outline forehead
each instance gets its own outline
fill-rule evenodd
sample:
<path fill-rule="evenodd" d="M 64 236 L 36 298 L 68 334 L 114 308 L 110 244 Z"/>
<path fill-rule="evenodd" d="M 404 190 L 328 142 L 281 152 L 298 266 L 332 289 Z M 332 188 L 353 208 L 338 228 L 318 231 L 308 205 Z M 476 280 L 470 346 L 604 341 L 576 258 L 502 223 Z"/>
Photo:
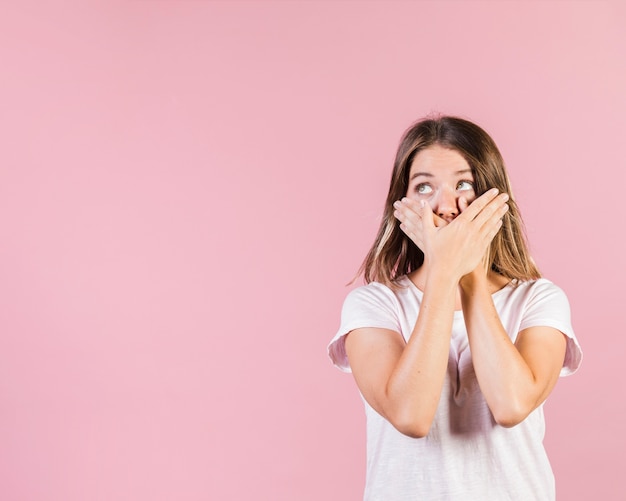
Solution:
<path fill-rule="evenodd" d="M 428 175 L 432 176 L 439 175 L 471 174 L 471 168 L 463 156 L 458 151 L 437 145 L 433 145 L 418 152 L 413 159 L 411 164 L 409 176 L 412 178 L 417 175 Z"/>

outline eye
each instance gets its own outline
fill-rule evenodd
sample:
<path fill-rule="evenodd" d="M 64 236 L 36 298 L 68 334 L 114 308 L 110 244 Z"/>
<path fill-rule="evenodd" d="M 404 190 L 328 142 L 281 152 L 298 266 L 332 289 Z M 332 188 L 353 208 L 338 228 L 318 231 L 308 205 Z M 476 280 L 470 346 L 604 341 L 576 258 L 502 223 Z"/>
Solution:
<path fill-rule="evenodd" d="M 418 194 L 424 195 L 432 193 L 433 189 L 432 188 L 429 184 L 425 183 L 418 183 L 420 184 L 416 185 L 415 190 Z"/>
<path fill-rule="evenodd" d="M 466 191 L 473 190 L 474 188 L 473 182 L 465 180 L 461 181 L 459 181 L 457 185 L 457 190 L 460 191 Z"/>

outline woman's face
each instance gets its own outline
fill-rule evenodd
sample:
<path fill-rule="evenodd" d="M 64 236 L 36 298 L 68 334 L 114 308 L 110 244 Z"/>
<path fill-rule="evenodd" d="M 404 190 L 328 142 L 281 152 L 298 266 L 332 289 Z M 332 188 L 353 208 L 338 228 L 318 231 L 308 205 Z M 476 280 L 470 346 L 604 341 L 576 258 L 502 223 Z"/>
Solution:
<path fill-rule="evenodd" d="M 434 145 L 420 151 L 414 158 L 410 167 L 409 182 L 406 196 L 414 200 L 428 202 L 434 213 L 448 222 L 452 221 L 461 211 L 460 199 L 464 198 L 467 203 L 464 207 L 470 204 L 476 197 L 474 189 L 474 181 L 470 166 L 460 153 L 454 150 L 445 148 L 438 145 Z"/>

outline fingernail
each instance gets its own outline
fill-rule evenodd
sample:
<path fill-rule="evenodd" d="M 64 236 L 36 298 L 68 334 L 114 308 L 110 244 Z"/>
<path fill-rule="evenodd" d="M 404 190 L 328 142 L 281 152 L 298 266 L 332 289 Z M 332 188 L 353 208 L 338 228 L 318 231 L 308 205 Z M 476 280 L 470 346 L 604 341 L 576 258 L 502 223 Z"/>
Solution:
<path fill-rule="evenodd" d="M 506 193 L 503 194 L 503 199 L 504 201 L 508 201 L 509 199 L 509 195 Z"/>
<path fill-rule="evenodd" d="M 400 201 L 396 201 L 393 203 L 393 207 L 397 209 L 398 208 L 400 208 L 402 204 L 401 203 Z"/>
<path fill-rule="evenodd" d="M 497 188 L 493 188 L 489 190 L 490 194 L 496 195 L 499 191 Z"/>

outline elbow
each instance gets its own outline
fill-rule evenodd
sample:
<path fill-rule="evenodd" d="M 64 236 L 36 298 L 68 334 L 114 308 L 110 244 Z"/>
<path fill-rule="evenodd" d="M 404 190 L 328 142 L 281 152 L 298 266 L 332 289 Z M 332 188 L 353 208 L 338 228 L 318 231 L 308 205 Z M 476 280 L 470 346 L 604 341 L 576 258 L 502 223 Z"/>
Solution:
<path fill-rule="evenodd" d="M 419 439 L 427 436 L 433 419 L 421 418 L 414 416 L 405 416 L 403 417 L 398 417 L 389 420 L 396 430 L 405 435 L 411 438 Z"/>
<path fill-rule="evenodd" d="M 500 426 L 506 428 L 511 428 L 519 424 L 526 419 L 532 409 L 528 409 L 521 406 L 509 405 L 498 409 L 492 410 L 492 414 L 496 423 Z"/>
<path fill-rule="evenodd" d="M 497 416 L 499 417 L 494 416 L 496 423 L 500 426 L 506 428 L 511 428 L 517 425 L 523 421 L 526 418 L 512 415 L 509 416 Z"/>
<path fill-rule="evenodd" d="M 420 426 L 415 424 L 405 425 L 398 425 L 394 424 L 394 427 L 401 433 L 411 438 L 418 439 L 423 438 L 427 436 L 429 431 L 429 426 Z"/>

